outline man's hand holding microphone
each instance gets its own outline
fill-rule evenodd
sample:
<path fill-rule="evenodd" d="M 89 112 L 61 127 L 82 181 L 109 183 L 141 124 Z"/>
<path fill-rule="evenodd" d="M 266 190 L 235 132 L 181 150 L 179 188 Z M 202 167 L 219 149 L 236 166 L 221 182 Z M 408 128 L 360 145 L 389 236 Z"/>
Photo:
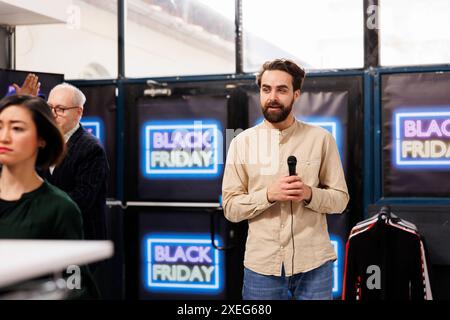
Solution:
<path fill-rule="evenodd" d="M 277 179 L 277 181 L 268 188 L 267 193 L 267 198 L 269 202 L 284 201 L 303 201 L 310 202 L 312 195 L 312 191 L 310 187 L 302 182 L 302 180 L 296 174 L 295 169 L 297 161 L 295 156 L 291 156 L 287 159 L 289 170 L 289 176 L 283 176 Z"/>

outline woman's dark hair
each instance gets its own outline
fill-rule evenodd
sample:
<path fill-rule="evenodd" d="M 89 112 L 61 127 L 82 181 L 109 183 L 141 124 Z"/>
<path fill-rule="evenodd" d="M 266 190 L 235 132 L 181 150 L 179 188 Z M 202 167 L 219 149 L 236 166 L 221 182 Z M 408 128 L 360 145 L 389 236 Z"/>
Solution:
<path fill-rule="evenodd" d="M 293 91 L 301 89 L 305 76 L 305 72 L 302 68 L 292 61 L 287 59 L 276 59 L 272 61 L 268 61 L 264 63 L 261 70 L 256 78 L 257 87 L 261 87 L 261 79 L 264 72 L 270 70 L 276 70 L 283 71 L 291 75 L 292 79 Z"/>
<path fill-rule="evenodd" d="M 42 169 L 46 169 L 50 166 L 58 164 L 64 156 L 65 150 L 65 144 L 63 136 L 56 122 L 49 106 L 42 98 L 25 95 L 11 95 L 0 100 L 0 113 L 8 107 L 13 105 L 22 107 L 30 111 L 31 115 L 36 127 L 38 137 L 45 141 L 45 146 L 39 149 L 36 162 L 36 166 Z"/>

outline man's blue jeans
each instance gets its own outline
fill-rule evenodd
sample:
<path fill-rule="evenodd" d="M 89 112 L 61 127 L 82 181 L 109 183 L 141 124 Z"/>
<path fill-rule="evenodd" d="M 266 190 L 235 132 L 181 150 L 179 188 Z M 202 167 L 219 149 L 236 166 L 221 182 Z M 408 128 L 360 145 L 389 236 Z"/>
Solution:
<path fill-rule="evenodd" d="M 290 277 L 286 277 L 284 271 L 283 267 L 281 276 L 273 276 L 261 275 L 244 267 L 244 280 L 242 294 L 244 300 L 286 300 L 290 299 L 305 300 L 332 300 L 333 270 L 333 261 L 328 261 L 321 266 L 308 272 L 296 274 Z"/>

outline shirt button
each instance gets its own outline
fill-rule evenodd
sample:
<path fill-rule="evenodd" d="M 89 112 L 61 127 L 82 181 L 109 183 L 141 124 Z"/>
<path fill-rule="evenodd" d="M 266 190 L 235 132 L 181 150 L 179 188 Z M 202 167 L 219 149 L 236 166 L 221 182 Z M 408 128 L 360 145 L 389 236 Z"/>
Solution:
<path fill-rule="evenodd" d="M 281 228 L 284 228 L 284 224 L 283 225 L 282 223 Z"/>
<path fill-rule="evenodd" d="M 281 246 L 280 245 L 280 249 L 283 249 L 285 247 Z"/>

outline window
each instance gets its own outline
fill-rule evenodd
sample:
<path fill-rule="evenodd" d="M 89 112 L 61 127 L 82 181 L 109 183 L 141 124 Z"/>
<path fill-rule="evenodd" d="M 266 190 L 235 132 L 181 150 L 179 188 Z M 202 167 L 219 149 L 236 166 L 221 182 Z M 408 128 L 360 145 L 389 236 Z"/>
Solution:
<path fill-rule="evenodd" d="M 117 0 L 78 0 L 66 1 L 55 1 L 55 5 L 60 10 L 55 10 L 54 7 L 47 6 L 38 8 L 46 12 L 38 12 L 41 16 L 48 15 L 51 23 L 16 26 L 16 69 L 58 73 L 64 73 L 66 79 L 94 79 L 117 78 Z M 30 1 L 28 10 L 36 10 Z"/>
<path fill-rule="evenodd" d="M 288 0 L 279 0 L 275 1 L 265 0 L 242 0 L 244 43 L 244 69 L 247 73 L 259 70 L 263 62 L 277 58 L 290 58 L 308 69 L 341 68 L 352 68 L 363 67 L 363 0 L 323 0 L 319 1 L 301 0 L 292 1 Z"/>
<path fill-rule="evenodd" d="M 234 0 L 127 0 L 127 18 L 125 42 L 126 70 L 126 77 L 172 76 L 181 75 L 235 73 L 235 47 Z"/>
<path fill-rule="evenodd" d="M 450 63 L 450 2 L 447 0 L 435 0 L 431 1 L 413 0 L 402 0 L 390 1 L 380 0 L 379 18 L 380 26 L 380 64 L 384 66 L 403 65 L 409 65 Z"/>

